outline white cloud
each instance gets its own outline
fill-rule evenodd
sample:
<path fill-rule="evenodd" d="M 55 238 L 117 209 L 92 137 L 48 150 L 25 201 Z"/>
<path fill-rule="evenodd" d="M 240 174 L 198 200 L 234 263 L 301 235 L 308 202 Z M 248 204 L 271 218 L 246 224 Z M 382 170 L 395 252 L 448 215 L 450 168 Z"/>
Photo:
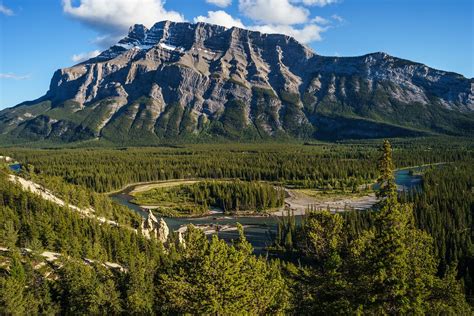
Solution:
<path fill-rule="evenodd" d="M 117 43 L 119 40 L 123 38 L 124 34 L 120 33 L 121 34 L 109 34 L 101 35 L 92 40 L 91 43 L 96 45 L 104 49 L 108 48 L 113 45 Z"/>
<path fill-rule="evenodd" d="M 227 27 L 234 27 L 246 28 L 267 33 L 278 33 L 292 36 L 301 42 L 308 43 L 322 40 L 322 34 L 332 25 L 332 21 L 344 21 L 341 17 L 334 15 L 329 19 L 317 16 L 310 20 L 310 12 L 304 5 L 324 5 L 336 2 L 336 0 L 239 0 L 239 12 L 250 20 L 249 25 L 244 25 L 241 19 L 235 17 L 222 10 L 210 11 L 205 15 L 195 17 L 193 22 L 203 22 L 220 25 Z M 62 0 L 63 9 L 66 14 L 91 27 L 99 32 L 99 36 L 91 42 L 102 48 L 110 47 L 126 34 L 128 28 L 134 24 L 143 24 L 148 27 L 159 21 L 168 20 L 179 22 L 185 20 L 181 13 L 165 9 L 165 0 Z M 99 54 L 98 50 L 91 52 L 72 55 L 73 62 L 79 62 L 94 57 Z M 230 5 L 233 0 L 207 0 L 205 1 L 222 7 Z"/>
<path fill-rule="evenodd" d="M 299 6 L 295 6 L 288 1 L 290 0 L 239 0 L 239 10 L 249 18 L 263 24 L 274 24 L 289 25 L 303 23 L 308 20 L 309 12 L 307 9 Z"/>
<path fill-rule="evenodd" d="M 2 4 L 0 4 L 0 13 L 5 15 L 10 16 L 14 15 L 14 14 L 13 10 L 12 10 L 4 5 Z"/>
<path fill-rule="evenodd" d="M 344 18 L 336 14 L 334 14 L 330 17 L 340 23 L 345 22 Z"/>
<path fill-rule="evenodd" d="M 63 0 L 63 11 L 72 17 L 102 32 L 109 34 L 124 34 L 132 24 L 143 24 L 148 27 L 159 21 L 165 20 L 178 21 L 184 21 L 184 17 L 180 13 L 173 11 L 169 11 L 164 8 L 164 1 L 160 0 L 116 0 L 112 1 L 98 0 L 80 0 L 76 1 L 68 0 Z"/>
<path fill-rule="evenodd" d="M 209 11 L 207 16 L 199 16 L 195 18 L 194 17 L 194 22 L 203 22 L 213 24 L 221 25 L 229 28 L 233 27 L 246 28 L 243 24 L 240 19 L 234 19 L 232 16 L 225 12 L 221 10 L 217 11 Z"/>
<path fill-rule="evenodd" d="M 217 5 L 215 6 L 221 7 L 223 8 L 228 6 L 231 5 L 232 1 L 233 0 L 206 0 L 207 3 Z"/>
<path fill-rule="evenodd" d="M 71 57 L 72 61 L 78 63 L 89 59 L 98 56 L 101 52 L 98 50 L 94 50 L 94 51 L 77 54 L 75 54 Z"/>
<path fill-rule="evenodd" d="M 331 21 L 327 19 L 320 16 L 317 16 L 310 21 L 321 25 L 326 25 L 331 23 Z"/>
<path fill-rule="evenodd" d="M 297 28 L 293 26 L 285 25 L 263 25 L 250 27 L 251 29 L 265 33 L 269 33 L 271 34 L 275 33 L 288 35 L 293 37 L 299 41 L 306 44 L 311 42 L 323 40 L 321 34 L 327 30 L 327 28 L 318 25 L 313 23 L 314 24 L 307 24 L 301 28 Z"/>
<path fill-rule="evenodd" d="M 229 28 L 235 26 L 241 28 L 246 28 L 252 30 L 270 34 L 285 34 L 293 37 L 303 43 L 308 43 L 322 40 L 321 34 L 328 28 L 320 26 L 315 23 L 311 23 L 299 28 L 293 26 L 280 24 L 278 25 L 267 24 L 261 25 L 255 25 L 245 26 L 240 19 L 235 19 L 230 15 L 223 11 L 209 11 L 207 16 L 199 16 L 194 18 L 194 22 L 202 22 L 221 25 Z"/>
<path fill-rule="evenodd" d="M 239 8 L 240 12 L 253 21 L 255 25 L 249 25 L 247 28 L 265 33 L 276 34 L 283 34 L 291 36 L 303 43 L 308 43 L 322 40 L 322 33 L 328 30 L 331 20 L 317 16 L 309 21 L 310 10 L 296 4 L 315 5 L 319 2 L 323 2 L 330 3 L 335 1 L 333 0 L 244 0 L 239 0 Z"/>
<path fill-rule="evenodd" d="M 317 6 L 324 7 L 324 6 L 339 2 L 339 0 L 300 0 L 297 2 L 302 2 L 303 4 L 311 6 L 315 5 Z"/>
<path fill-rule="evenodd" d="M 11 73 L 0 73 L 0 78 L 3 79 L 23 80 L 28 79 L 31 77 L 29 74 L 25 75 L 19 75 Z"/>

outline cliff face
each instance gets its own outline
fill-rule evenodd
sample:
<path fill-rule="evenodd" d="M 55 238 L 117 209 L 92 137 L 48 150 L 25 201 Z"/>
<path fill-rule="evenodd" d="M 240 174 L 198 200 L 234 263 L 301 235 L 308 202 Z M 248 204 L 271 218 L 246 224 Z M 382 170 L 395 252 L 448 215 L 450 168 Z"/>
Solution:
<path fill-rule="evenodd" d="M 166 22 L 158 22 L 150 30 L 141 25 L 132 26 L 128 35 L 118 43 L 94 58 L 69 68 L 55 71 L 48 93 L 41 98 L 0 112 L 0 133 L 18 139 L 73 141 L 95 138 L 102 138 L 115 142 L 148 144 L 171 138 L 211 138 L 262 139 L 274 137 L 330 138 L 403 136 L 436 133 L 470 135 L 474 134 L 474 81 L 457 74 L 432 69 L 424 65 L 396 58 L 383 53 L 376 53 L 358 57 L 321 57 L 291 37 L 276 34 L 270 35 L 237 28 L 228 28 L 202 23 L 195 24 Z"/>

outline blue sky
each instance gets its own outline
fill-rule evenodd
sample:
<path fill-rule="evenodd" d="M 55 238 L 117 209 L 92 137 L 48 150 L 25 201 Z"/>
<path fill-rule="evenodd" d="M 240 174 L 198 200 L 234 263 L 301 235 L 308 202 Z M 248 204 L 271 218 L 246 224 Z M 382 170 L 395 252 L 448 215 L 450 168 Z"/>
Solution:
<path fill-rule="evenodd" d="M 166 0 L 60 0 L 0 0 L 0 109 L 42 96 L 47 91 L 52 74 L 56 69 L 70 66 L 85 57 L 104 49 L 125 33 L 129 25 L 135 23 L 149 24 L 164 19 L 194 21 L 206 21 L 229 26 L 235 25 L 268 32 L 282 32 L 296 37 L 322 55 L 355 56 L 377 51 L 383 51 L 395 56 L 423 63 L 435 68 L 460 73 L 467 77 L 474 77 L 474 53 L 473 49 L 474 35 L 474 1 L 470 0 Z"/>

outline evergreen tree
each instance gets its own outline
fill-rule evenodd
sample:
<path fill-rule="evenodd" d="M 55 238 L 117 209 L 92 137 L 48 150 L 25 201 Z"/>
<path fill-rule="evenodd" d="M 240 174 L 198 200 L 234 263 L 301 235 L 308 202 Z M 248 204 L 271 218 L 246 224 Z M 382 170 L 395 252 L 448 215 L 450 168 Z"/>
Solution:
<path fill-rule="evenodd" d="M 373 228 L 367 231 L 353 243 L 351 252 L 354 268 L 354 290 L 357 294 L 355 302 L 364 312 L 398 314 L 412 313 L 417 314 L 427 312 L 430 308 L 429 298 L 434 289 L 436 277 L 436 261 L 434 257 L 432 238 L 426 233 L 415 228 L 412 205 L 406 204 L 399 204 L 397 197 L 396 186 L 394 182 L 392 155 L 390 143 L 385 140 L 382 155 L 379 163 L 380 169 L 380 191 L 378 195 L 381 200 Z"/>
<path fill-rule="evenodd" d="M 351 306 L 349 298 L 352 296 L 351 289 L 345 277 L 343 264 L 341 253 L 343 242 L 342 238 L 343 220 L 339 214 L 332 214 L 328 211 L 310 211 L 303 223 L 301 231 L 302 237 L 300 237 L 298 244 L 299 248 L 307 258 L 311 259 L 311 267 L 301 268 L 295 276 L 297 283 L 297 293 L 295 298 L 299 300 L 295 305 L 297 314 L 339 315 L 351 313 Z"/>
<path fill-rule="evenodd" d="M 154 287 L 153 285 L 155 270 L 151 263 L 147 261 L 143 254 L 138 254 L 136 258 L 132 258 L 129 273 L 127 276 L 126 289 L 126 310 L 131 313 L 142 314 L 153 314 L 154 294 Z"/>
<path fill-rule="evenodd" d="M 397 198 L 397 195 L 394 171 L 395 169 L 392 158 L 392 148 L 390 142 L 386 139 L 383 144 L 382 150 L 382 154 L 378 161 L 379 175 L 377 182 L 378 187 L 377 196 L 383 201 L 387 199 L 392 200 Z M 388 204 L 391 201 L 387 201 Z"/>
<path fill-rule="evenodd" d="M 4 276 L 0 276 L 0 313 L 3 314 L 21 315 L 25 314 L 29 311 L 32 297 L 27 290 L 27 276 L 24 268 L 20 261 L 20 254 L 15 252 L 10 258 L 11 262 L 10 272 Z"/>
<path fill-rule="evenodd" d="M 158 285 L 158 296 L 163 313 L 223 314 L 261 314 L 281 312 L 286 306 L 287 296 L 284 282 L 280 274 L 279 268 L 276 263 L 269 263 L 252 255 L 252 248 L 241 232 L 239 241 L 234 245 L 228 245 L 214 235 L 209 242 L 202 231 L 189 226 L 185 237 L 186 247 L 182 256 L 167 272 L 160 275 Z"/>

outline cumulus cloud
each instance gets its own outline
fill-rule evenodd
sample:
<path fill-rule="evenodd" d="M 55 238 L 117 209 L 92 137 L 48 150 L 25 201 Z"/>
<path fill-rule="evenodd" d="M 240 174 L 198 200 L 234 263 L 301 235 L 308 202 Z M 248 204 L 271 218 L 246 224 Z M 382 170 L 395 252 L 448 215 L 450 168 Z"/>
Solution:
<path fill-rule="evenodd" d="M 112 1 L 96 0 L 79 0 L 74 2 L 71 0 L 63 0 L 63 12 L 101 32 L 108 34 L 116 34 L 125 33 L 132 24 L 143 24 L 148 27 L 159 21 L 165 20 L 178 21 L 184 21 L 184 17 L 180 13 L 173 11 L 169 11 L 164 8 L 164 1 L 160 0 L 116 0 Z"/>
<path fill-rule="evenodd" d="M 229 28 L 233 27 L 246 28 L 243 24 L 240 19 L 236 19 L 224 11 L 220 10 L 218 11 L 209 11 L 207 15 L 208 16 L 199 16 L 195 18 L 194 17 L 194 22 L 203 22 L 213 24 L 221 25 Z"/>
<path fill-rule="evenodd" d="M 254 21 L 264 24 L 292 25 L 306 22 L 310 13 L 306 8 L 300 6 L 296 6 L 290 3 L 289 0 L 239 0 L 239 10 L 246 16 Z"/>
<path fill-rule="evenodd" d="M 97 56 L 101 53 L 99 50 L 95 50 L 93 51 L 77 54 L 75 54 L 71 57 L 72 61 L 78 63 L 89 59 Z"/>
<path fill-rule="evenodd" d="M 297 28 L 293 26 L 285 25 L 266 25 L 254 26 L 250 28 L 264 33 L 275 33 L 288 35 L 293 37 L 299 41 L 306 44 L 311 42 L 323 40 L 321 34 L 328 29 L 320 26 L 316 24 L 307 24 L 301 28 Z"/>
<path fill-rule="evenodd" d="M 241 13 L 253 21 L 252 25 L 247 26 L 247 28 L 265 33 L 275 33 L 288 35 L 293 37 L 303 43 L 308 43 L 322 40 L 322 33 L 326 31 L 330 27 L 331 21 L 322 17 L 318 16 L 312 19 L 308 18 L 310 14 L 309 10 L 298 4 L 315 5 L 317 1 L 313 0 L 239 0 L 239 9 Z M 334 0 L 324 0 L 328 3 Z"/>
<path fill-rule="evenodd" d="M 300 0 L 297 2 L 302 2 L 303 4 L 311 6 L 315 5 L 318 6 L 323 7 L 327 5 L 333 4 L 338 2 L 340 0 Z"/>
<path fill-rule="evenodd" d="M 331 21 L 327 19 L 320 16 L 317 16 L 310 21 L 321 25 L 326 25 L 331 23 Z"/>
<path fill-rule="evenodd" d="M 329 19 L 318 16 L 310 19 L 310 11 L 303 6 L 314 5 L 325 6 L 338 0 L 238 0 L 239 13 L 249 19 L 247 26 L 239 19 L 222 10 L 210 11 L 205 15 L 194 17 L 193 22 L 203 22 L 220 25 L 230 28 L 234 27 L 246 28 L 267 33 L 280 33 L 292 36 L 301 42 L 308 43 L 322 40 L 322 33 L 331 27 L 334 22 L 344 21 L 340 16 L 334 15 Z M 112 1 L 98 0 L 62 0 L 64 13 L 91 27 L 99 32 L 99 36 L 91 42 L 102 48 L 108 48 L 124 36 L 131 25 L 139 23 L 149 27 L 158 21 L 167 20 L 179 22 L 185 20 L 182 13 L 165 9 L 165 0 L 116 0 Z M 73 62 L 79 62 L 98 55 L 99 51 L 72 55 Z M 206 0 L 206 2 L 222 7 L 230 5 L 233 0 Z"/>
<path fill-rule="evenodd" d="M 206 2 L 210 4 L 214 4 L 215 5 L 223 8 L 229 6 L 232 2 L 232 0 L 206 0 Z"/>
<path fill-rule="evenodd" d="M 2 4 L 0 4 L 0 14 L 7 15 L 5 16 L 10 16 L 14 15 L 14 14 L 13 10 L 12 10 L 4 5 Z"/>
<path fill-rule="evenodd" d="M 101 35 L 96 37 L 95 39 L 91 40 L 91 43 L 105 49 L 115 44 L 122 38 L 123 38 L 124 34 L 104 34 L 106 35 Z"/>
<path fill-rule="evenodd" d="M 279 24 L 245 25 L 244 25 L 240 19 L 233 18 L 232 16 L 225 12 L 220 10 L 221 11 L 209 11 L 207 16 L 199 16 L 194 18 L 194 22 L 202 22 L 221 25 L 229 28 L 235 26 L 241 28 L 245 28 L 264 33 L 275 34 L 285 34 L 294 37 L 299 41 L 303 43 L 309 43 L 315 41 L 319 41 L 322 39 L 321 35 L 328 27 L 323 27 L 313 22 L 307 24 L 302 27 L 297 27 L 289 25 Z"/>
<path fill-rule="evenodd" d="M 19 75 L 11 73 L 0 73 L 0 78 L 3 79 L 23 80 L 28 79 L 31 77 L 29 74 L 25 75 Z"/>

